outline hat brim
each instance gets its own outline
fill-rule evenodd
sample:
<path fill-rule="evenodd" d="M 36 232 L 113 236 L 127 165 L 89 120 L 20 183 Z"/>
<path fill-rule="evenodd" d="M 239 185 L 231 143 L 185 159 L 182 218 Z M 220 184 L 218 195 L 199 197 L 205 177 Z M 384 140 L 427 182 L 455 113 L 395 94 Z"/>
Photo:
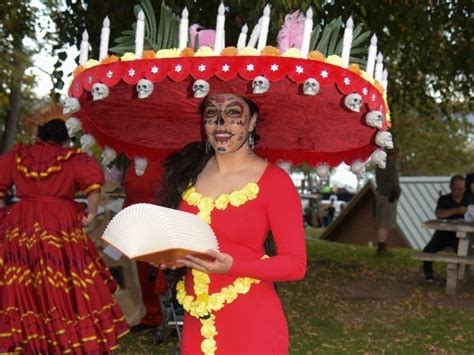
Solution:
<path fill-rule="evenodd" d="M 356 160 L 365 161 L 378 146 L 373 141 L 378 130 L 365 124 L 365 115 L 372 110 L 379 110 L 385 114 L 387 109 L 382 96 L 374 86 L 357 74 L 343 68 L 319 61 L 277 57 L 192 57 L 182 58 L 138 60 L 97 66 L 84 71 L 76 77 L 69 92 L 80 100 L 81 110 L 74 115 L 81 120 L 85 131 L 92 134 L 100 145 L 106 145 L 130 157 L 141 156 L 154 160 L 159 160 L 180 149 L 190 142 L 203 139 L 201 118 L 198 110 L 201 100 L 193 97 L 192 86 L 195 79 L 206 79 L 210 85 L 210 93 L 232 93 L 250 98 L 259 106 L 260 114 L 257 130 L 261 139 L 257 147 L 257 154 L 274 162 L 286 160 L 296 164 L 304 162 L 314 165 L 323 162 L 333 166 L 343 162 L 350 163 Z M 147 78 L 155 83 L 153 93 L 147 99 L 137 99 L 135 84 L 142 78 Z M 364 102 L 359 112 L 353 112 L 344 106 L 345 95 L 354 92 L 360 93 Z M 110 95 L 104 100 L 93 101 L 90 93 L 93 83 L 101 82 L 109 85 Z M 258 74 L 270 78 L 270 88 L 265 94 L 253 94 L 252 81 Z M 318 94 L 314 96 L 303 95 L 303 81 L 310 77 L 316 78 L 321 86 Z M 268 69 L 275 63 L 284 72 L 276 73 Z M 196 68 L 204 64 L 211 74 L 204 73 Z M 247 71 L 249 63 L 253 65 L 253 71 Z M 153 67 L 160 69 L 155 73 L 150 73 Z M 225 63 L 228 70 L 222 70 Z"/>

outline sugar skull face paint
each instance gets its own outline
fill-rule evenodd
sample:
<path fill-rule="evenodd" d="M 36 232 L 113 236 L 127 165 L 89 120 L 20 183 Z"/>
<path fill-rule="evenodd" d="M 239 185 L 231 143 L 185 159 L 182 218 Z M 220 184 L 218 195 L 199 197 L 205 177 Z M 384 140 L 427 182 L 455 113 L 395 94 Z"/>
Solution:
<path fill-rule="evenodd" d="M 221 153 L 233 152 L 239 150 L 245 143 L 249 134 L 255 127 L 256 117 L 251 115 L 248 105 L 241 97 L 231 94 L 223 94 L 221 95 L 213 95 L 208 98 L 204 104 L 203 113 L 204 129 L 209 142 L 216 152 Z"/>

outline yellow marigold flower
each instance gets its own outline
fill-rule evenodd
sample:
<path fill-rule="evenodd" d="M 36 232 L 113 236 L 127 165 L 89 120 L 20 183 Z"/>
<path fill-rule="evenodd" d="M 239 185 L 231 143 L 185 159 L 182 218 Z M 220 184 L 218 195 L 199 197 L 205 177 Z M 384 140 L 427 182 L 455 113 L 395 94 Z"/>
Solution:
<path fill-rule="evenodd" d="M 195 54 L 196 57 L 207 56 L 214 56 L 214 52 L 213 49 L 207 46 L 203 46 L 199 48 Z"/>
<path fill-rule="evenodd" d="M 189 310 L 191 309 L 193 302 L 193 297 L 188 295 L 184 297 L 182 304 L 184 308 L 184 309 Z"/>
<path fill-rule="evenodd" d="M 198 203 L 197 207 L 202 211 L 206 211 L 210 212 L 213 208 L 214 207 L 213 205 L 214 203 L 212 198 L 208 197 L 203 197 Z"/>
<path fill-rule="evenodd" d="M 136 58 L 135 54 L 131 52 L 127 52 L 123 54 L 120 58 L 121 61 L 128 61 L 135 60 Z"/>
<path fill-rule="evenodd" d="M 238 295 L 234 287 L 233 286 L 229 286 L 222 289 L 221 292 L 225 298 L 226 302 L 229 303 L 233 302 L 237 297 Z"/>
<path fill-rule="evenodd" d="M 327 57 L 325 62 L 331 64 L 342 67 L 343 65 L 342 58 L 340 56 L 334 55 L 329 55 L 331 56 Z"/>
<path fill-rule="evenodd" d="M 215 203 L 215 207 L 220 210 L 224 210 L 227 206 L 230 200 L 229 197 L 230 197 L 229 194 L 222 194 L 216 199 Z"/>
<path fill-rule="evenodd" d="M 246 56 L 254 56 L 258 55 L 258 50 L 252 47 L 245 47 L 239 51 L 239 55 Z"/>
<path fill-rule="evenodd" d="M 201 335 L 206 338 L 210 338 L 214 337 L 217 333 L 217 330 L 214 324 L 206 323 L 201 325 Z"/>
<path fill-rule="evenodd" d="M 85 68 L 91 68 L 99 64 L 100 64 L 100 62 L 94 59 L 89 59 L 85 64 Z"/>
<path fill-rule="evenodd" d="M 374 83 L 375 88 L 379 91 L 379 93 L 383 95 L 385 91 L 385 90 L 381 83 L 377 80 L 375 80 Z"/>
<path fill-rule="evenodd" d="M 255 183 L 249 183 L 244 187 L 244 191 L 247 196 L 248 199 L 251 200 L 255 199 L 257 196 L 259 192 L 259 186 Z"/>
<path fill-rule="evenodd" d="M 359 75 L 361 75 L 362 71 L 360 68 L 361 67 L 357 64 L 353 63 L 348 66 L 348 70 L 355 73 Z"/>
<path fill-rule="evenodd" d="M 300 49 L 296 48 L 289 48 L 281 55 L 284 57 L 302 58 L 302 54 Z"/>
<path fill-rule="evenodd" d="M 195 188 L 193 187 L 191 187 L 186 190 L 185 191 L 182 196 L 184 201 L 190 202 L 188 201 L 191 194 L 195 192 Z"/>
<path fill-rule="evenodd" d="M 209 354 L 214 354 L 217 349 L 216 342 L 214 339 L 205 339 L 201 344 L 201 350 L 202 350 L 204 354 L 208 355 Z"/>
<path fill-rule="evenodd" d="M 235 191 L 231 193 L 229 198 L 231 205 L 237 207 L 245 203 L 247 199 L 246 195 L 244 192 L 240 191 Z"/>
<path fill-rule="evenodd" d="M 208 302 L 209 309 L 213 311 L 217 311 L 223 308 L 225 303 L 225 299 L 224 295 L 220 292 L 218 293 L 217 293 L 210 295 Z"/>
<path fill-rule="evenodd" d="M 250 288 L 250 285 L 246 283 L 239 279 L 238 278 L 234 284 L 235 291 L 240 294 L 244 294 L 248 292 Z"/>
<path fill-rule="evenodd" d="M 180 53 L 180 51 L 176 48 L 172 48 L 170 49 L 163 49 L 156 52 L 156 58 L 174 58 L 179 57 Z"/>
<path fill-rule="evenodd" d="M 190 193 L 187 199 L 187 202 L 192 205 L 197 205 L 200 201 L 202 199 L 202 195 L 194 191 Z"/>

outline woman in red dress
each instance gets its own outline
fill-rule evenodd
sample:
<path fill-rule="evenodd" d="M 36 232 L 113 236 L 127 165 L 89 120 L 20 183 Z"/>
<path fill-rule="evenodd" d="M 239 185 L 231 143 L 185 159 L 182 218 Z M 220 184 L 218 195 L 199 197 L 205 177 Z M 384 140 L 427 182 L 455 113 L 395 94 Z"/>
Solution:
<path fill-rule="evenodd" d="M 86 235 L 82 228 L 92 222 L 97 212 L 100 188 L 103 181 L 102 171 L 95 161 L 78 149 L 63 147 L 68 138 L 64 121 L 55 118 L 39 128 L 38 135 L 41 141 L 31 146 L 19 146 L 0 157 L 0 196 L 14 184 L 20 201 L 12 206 L 3 221 L 3 250 L 0 256 L 0 352 L 51 353 L 108 353 L 118 346 L 117 339 L 129 330 L 119 307 L 111 295 L 116 285 L 90 239 Z M 89 211 L 84 215 L 81 205 L 73 201 L 75 193 L 81 189 L 89 201 Z"/>
<path fill-rule="evenodd" d="M 160 204 L 197 214 L 211 225 L 218 239 L 220 251 L 207 251 L 214 261 L 208 261 L 190 256 L 178 262 L 188 267 L 184 282 L 177 285 L 177 298 L 186 310 L 181 348 L 182 354 L 286 354 L 288 350 L 288 331 L 285 316 L 272 282 L 303 279 L 306 268 L 306 254 L 301 205 L 296 189 L 286 172 L 253 154 L 253 147 L 257 138 L 256 127 L 258 116 L 258 108 L 251 100 L 232 94 L 213 95 L 207 97 L 201 106 L 206 142 L 193 143 L 169 158 L 164 165 L 166 169 L 159 194 Z M 277 255 L 270 257 L 265 256 L 264 241 L 271 230 L 276 245 Z"/>

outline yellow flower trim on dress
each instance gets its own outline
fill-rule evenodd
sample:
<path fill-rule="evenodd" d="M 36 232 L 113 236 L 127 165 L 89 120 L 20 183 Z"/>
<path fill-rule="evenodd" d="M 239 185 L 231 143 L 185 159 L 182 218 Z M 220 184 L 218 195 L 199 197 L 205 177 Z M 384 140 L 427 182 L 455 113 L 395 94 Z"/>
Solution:
<path fill-rule="evenodd" d="M 222 309 L 226 304 L 230 304 L 237 299 L 238 295 L 242 295 L 248 293 L 253 284 L 260 284 L 260 280 L 247 277 L 239 277 L 230 285 L 223 288 L 219 292 L 209 295 L 210 276 L 206 273 L 192 268 L 195 297 L 186 294 L 185 285 L 183 280 L 177 283 L 177 300 L 190 315 L 200 320 L 201 324 L 201 334 L 204 339 L 201 344 L 201 351 L 206 355 L 213 355 L 217 349 L 217 345 L 214 338 L 218 333 L 215 323 L 216 317 L 214 313 Z M 262 258 L 269 258 L 266 255 Z"/>
<path fill-rule="evenodd" d="M 59 171 L 63 168 L 59 165 L 53 165 L 49 167 L 44 171 L 33 171 L 29 169 L 23 165 L 23 159 L 18 153 L 16 156 L 17 170 L 21 173 L 28 178 L 34 178 L 39 180 L 45 178 L 51 174 L 55 172 Z M 69 150 L 65 155 L 58 156 L 56 159 L 56 162 L 65 161 L 72 157 L 73 155 L 81 153 L 81 150 L 78 148 L 73 150 Z"/>
<path fill-rule="evenodd" d="M 214 338 L 218 333 L 215 323 L 216 317 L 214 313 L 220 310 L 227 304 L 229 304 L 236 300 L 238 296 L 249 292 L 252 284 L 257 284 L 261 282 L 260 280 L 247 277 L 239 277 L 230 285 L 222 288 L 220 292 L 209 294 L 210 276 L 206 273 L 192 268 L 194 297 L 186 294 L 185 285 L 183 280 L 179 282 L 176 287 L 177 291 L 177 300 L 190 315 L 198 319 L 201 323 L 201 328 L 200 333 L 204 339 L 201 343 L 201 351 L 206 355 L 213 355 L 217 349 L 217 344 Z M 189 187 L 183 194 L 183 200 L 190 205 L 195 206 L 199 209 L 198 216 L 210 224 L 211 220 L 210 214 L 214 208 L 224 210 L 230 204 L 236 207 L 240 206 L 248 201 L 257 198 L 259 191 L 259 186 L 255 183 L 248 183 L 241 190 L 235 191 L 229 194 L 222 194 L 214 200 L 212 198 L 203 196 L 196 191 L 194 187 Z M 266 255 L 262 258 L 269 258 Z"/>
<path fill-rule="evenodd" d="M 248 201 L 255 199 L 258 195 L 259 191 L 259 186 L 255 183 L 247 183 L 241 190 L 235 191 L 229 194 L 222 194 L 214 200 L 210 197 L 206 197 L 196 191 L 194 187 L 191 187 L 186 190 L 183 195 L 183 200 L 192 206 L 196 206 L 199 210 L 198 216 L 210 224 L 211 222 L 211 213 L 213 209 L 223 210 L 228 207 L 229 202 L 233 207 L 238 207 L 244 204 Z"/>

